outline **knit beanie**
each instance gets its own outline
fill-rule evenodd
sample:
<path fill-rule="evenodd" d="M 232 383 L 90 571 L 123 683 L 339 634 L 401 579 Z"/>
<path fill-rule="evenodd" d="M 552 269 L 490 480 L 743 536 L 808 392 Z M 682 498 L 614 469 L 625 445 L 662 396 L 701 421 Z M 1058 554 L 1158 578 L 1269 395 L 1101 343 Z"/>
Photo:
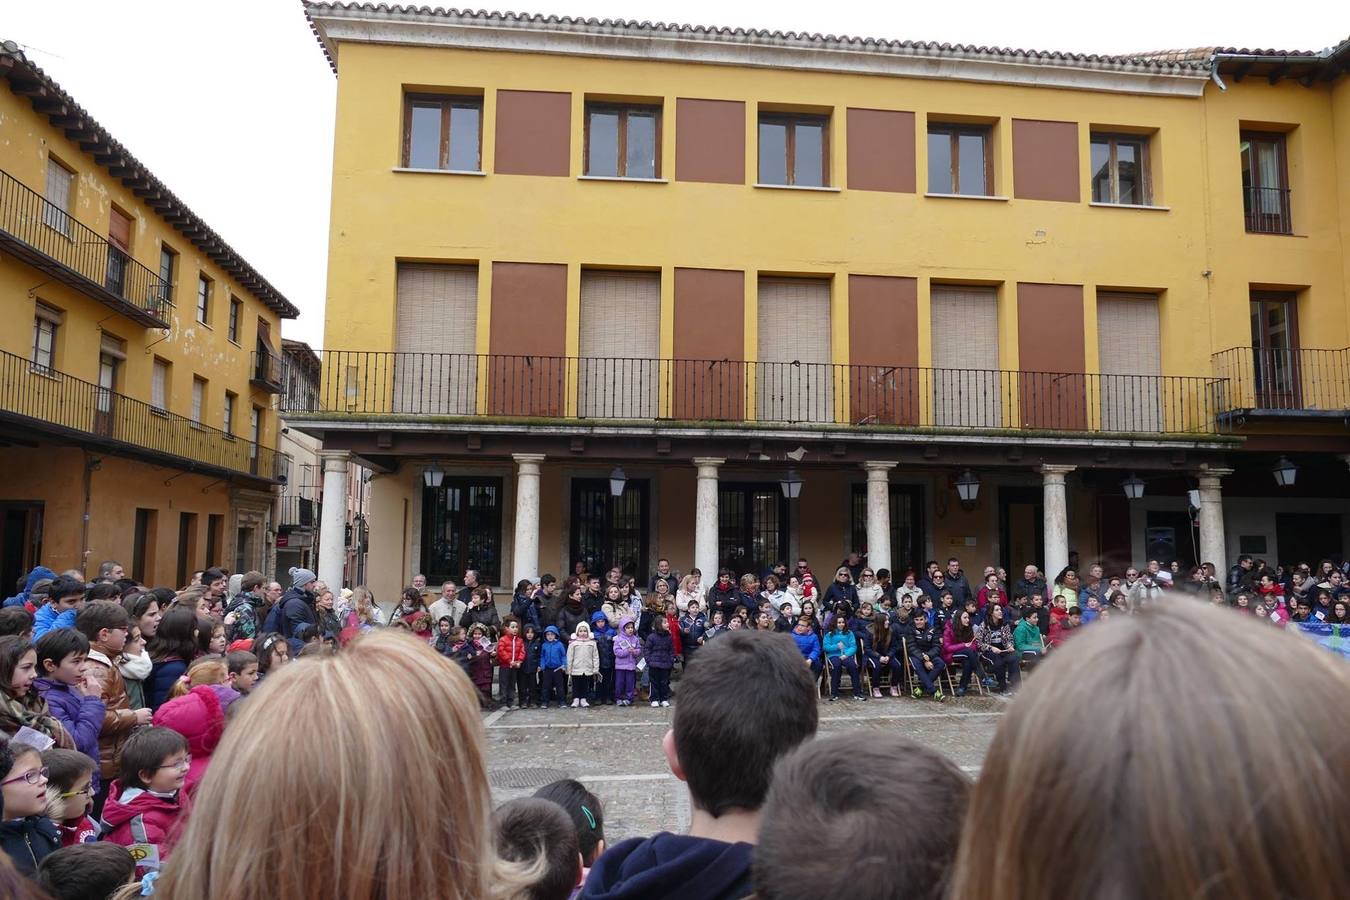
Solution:
<path fill-rule="evenodd" d="M 317 580 L 316 574 L 308 569 L 293 567 L 288 572 L 292 579 L 292 588 L 298 589 L 302 589 L 311 583 Z"/>

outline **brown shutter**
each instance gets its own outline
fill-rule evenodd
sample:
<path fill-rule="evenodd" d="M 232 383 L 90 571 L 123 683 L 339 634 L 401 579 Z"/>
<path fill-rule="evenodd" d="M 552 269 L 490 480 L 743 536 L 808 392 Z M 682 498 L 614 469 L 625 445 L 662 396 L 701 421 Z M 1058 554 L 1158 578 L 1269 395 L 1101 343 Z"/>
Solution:
<path fill-rule="evenodd" d="M 115 208 L 110 209 L 109 235 L 108 240 L 124 252 L 129 252 L 131 236 L 131 219 Z"/>
<path fill-rule="evenodd" d="M 913 193 L 915 189 L 915 118 L 913 112 L 848 108 L 847 113 L 847 185 L 848 189 Z"/>
<path fill-rule="evenodd" d="M 683 181 L 736 184 L 745 184 L 745 104 L 740 101 L 709 100 L 678 98 L 676 105 L 676 180 Z"/>
<path fill-rule="evenodd" d="M 499 90 L 497 94 L 495 145 L 495 174 L 565 176 L 569 175 L 571 93 Z"/>
<path fill-rule="evenodd" d="M 1074 122 L 1045 121 L 1014 119 L 1012 125 L 1014 168 L 1014 196 L 1019 199 L 1078 202 L 1080 198 L 1080 180 L 1078 146 L 1078 124 Z"/>
<path fill-rule="evenodd" d="M 849 275 L 849 384 L 852 422 L 869 424 L 918 425 L 918 385 L 917 282 L 915 278 Z"/>
<path fill-rule="evenodd" d="M 1019 366 L 1021 373 L 1018 378 L 1021 408 L 1021 427 L 1063 430 L 1083 430 L 1087 421 L 1082 285 L 1018 283 L 1017 291 Z"/>

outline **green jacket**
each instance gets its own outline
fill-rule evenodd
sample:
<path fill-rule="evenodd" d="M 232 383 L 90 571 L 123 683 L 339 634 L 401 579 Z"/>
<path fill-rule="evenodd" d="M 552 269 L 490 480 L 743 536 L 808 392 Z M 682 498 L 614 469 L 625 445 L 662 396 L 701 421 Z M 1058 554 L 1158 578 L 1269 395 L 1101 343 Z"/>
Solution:
<path fill-rule="evenodd" d="M 1025 651 L 1035 651 L 1039 652 L 1044 649 L 1041 632 L 1038 627 L 1027 619 L 1023 619 L 1017 623 L 1013 633 L 1013 640 L 1015 649 L 1020 652 Z"/>

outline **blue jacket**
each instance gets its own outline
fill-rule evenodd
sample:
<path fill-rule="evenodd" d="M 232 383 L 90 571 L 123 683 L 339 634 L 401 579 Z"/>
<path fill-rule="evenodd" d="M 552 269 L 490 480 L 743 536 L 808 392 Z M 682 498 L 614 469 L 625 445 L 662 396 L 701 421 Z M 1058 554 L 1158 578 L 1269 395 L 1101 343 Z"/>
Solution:
<path fill-rule="evenodd" d="M 149 677 L 144 683 L 145 702 L 152 710 L 156 709 L 168 699 L 168 694 L 174 684 L 187 670 L 187 662 L 178 658 L 171 658 L 154 663 Z"/>
<path fill-rule="evenodd" d="M 596 861 L 579 895 L 580 900 L 698 900 L 730 900 L 749 896 L 753 889 L 751 867 L 754 847 L 747 843 L 728 843 L 711 839 L 663 832 L 648 838 L 630 838 L 610 848 Z"/>
<path fill-rule="evenodd" d="M 74 628 L 75 624 L 76 610 L 72 609 L 57 613 L 53 604 L 47 603 L 38 609 L 34 616 L 33 637 L 34 642 L 51 630 L 62 628 Z"/>
<path fill-rule="evenodd" d="M 299 652 L 297 645 L 302 648 L 303 644 L 294 639 L 295 627 L 301 624 L 309 624 L 317 627 L 317 617 L 314 607 L 314 597 L 303 589 L 291 588 L 277 601 L 281 606 L 281 632 L 291 646 L 293 656 Z"/>
<path fill-rule="evenodd" d="M 653 630 L 645 639 L 643 649 L 643 655 L 647 662 L 649 667 L 656 669 L 672 669 L 674 665 L 674 649 L 673 640 L 668 632 Z"/>
<path fill-rule="evenodd" d="M 794 629 L 789 633 L 804 658 L 814 663 L 820 661 L 821 649 L 820 641 L 813 632 L 802 634 Z"/>
<path fill-rule="evenodd" d="M 542 642 L 540 654 L 540 669 L 550 671 L 561 668 L 565 669 L 567 664 L 566 646 L 559 638 L 549 642 L 546 636 Z M 560 637 L 558 627 L 550 625 L 545 630 L 545 635 L 552 633 L 556 638 Z"/>
<path fill-rule="evenodd" d="M 846 629 L 842 632 L 831 631 L 826 634 L 823 642 L 826 655 L 830 657 L 852 658 L 857 656 L 857 641 L 852 631 Z"/>
<path fill-rule="evenodd" d="M 0 849 L 7 855 L 17 871 L 30 878 L 35 877 L 38 864 L 49 854 L 61 847 L 61 837 L 59 829 L 50 819 L 40 816 L 31 816 L 0 822 Z"/>
<path fill-rule="evenodd" d="M 523 594 L 515 593 L 513 597 L 509 612 L 521 622 L 522 632 L 525 624 L 532 624 L 538 629 L 542 628 L 540 609 L 540 603 L 536 600 Z"/>
<path fill-rule="evenodd" d="M 76 749 L 90 757 L 96 763 L 90 786 L 97 790 L 99 786 L 99 733 L 102 727 L 106 704 L 97 696 L 86 696 L 75 693 L 69 684 L 43 677 L 36 680 L 35 687 L 46 702 L 55 718 L 59 720 L 74 741 Z"/>
<path fill-rule="evenodd" d="M 29 600 L 34 585 L 41 580 L 55 580 L 56 574 L 49 568 L 42 566 L 37 566 L 26 577 L 23 590 L 19 593 L 5 600 L 3 606 L 8 607 L 22 605 Z"/>
<path fill-rule="evenodd" d="M 863 655 L 873 653 L 875 640 L 871 627 L 872 620 L 856 616 L 850 620 L 849 627 L 858 643 Z"/>

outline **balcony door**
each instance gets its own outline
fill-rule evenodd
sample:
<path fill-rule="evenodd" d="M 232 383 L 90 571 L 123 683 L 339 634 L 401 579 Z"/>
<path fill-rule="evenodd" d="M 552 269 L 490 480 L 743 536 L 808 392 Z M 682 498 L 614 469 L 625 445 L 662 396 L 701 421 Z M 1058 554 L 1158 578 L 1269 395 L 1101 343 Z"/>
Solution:
<path fill-rule="evenodd" d="M 1267 292 L 1253 292 L 1250 303 L 1253 368 L 1253 378 L 1257 407 L 1265 409 L 1299 409 L 1300 382 L 1295 294 Z"/>
<path fill-rule="evenodd" d="M 1277 133 L 1253 132 L 1242 132 L 1240 141 L 1244 202 L 1245 225 L 1247 232 L 1272 234 L 1292 234 L 1285 135 Z"/>
<path fill-rule="evenodd" d="M 110 219 L 108 237 L 107 268 L 105 285 L 109 291 L 125 297 L 125 282 L 130 250 L 131 219 L 114 207 L 110 211 Z"/>
<path fill-rule="evenodd" d="M 120 359 L 108 353 L 100 353 L 98 382 L 96 398 L 95 432 L 105 437 L 112 437 L 115 410 L 117 377 L 120 366 Z"/>
<path fill-rule="evenodd" d="M 574 563 L 579 560 L 585 563 L 587 572 L 603 573 L 616 566 L 627 576 L 634 576 L 642 583 L 648 571 L 650 494 L 649 482 L 644 479 L 629 479 L 622 494 L 618 497 L 612 496 L 609 479 L 578 479 L 571 481 L 571 503 L 569 559 Z"/>

